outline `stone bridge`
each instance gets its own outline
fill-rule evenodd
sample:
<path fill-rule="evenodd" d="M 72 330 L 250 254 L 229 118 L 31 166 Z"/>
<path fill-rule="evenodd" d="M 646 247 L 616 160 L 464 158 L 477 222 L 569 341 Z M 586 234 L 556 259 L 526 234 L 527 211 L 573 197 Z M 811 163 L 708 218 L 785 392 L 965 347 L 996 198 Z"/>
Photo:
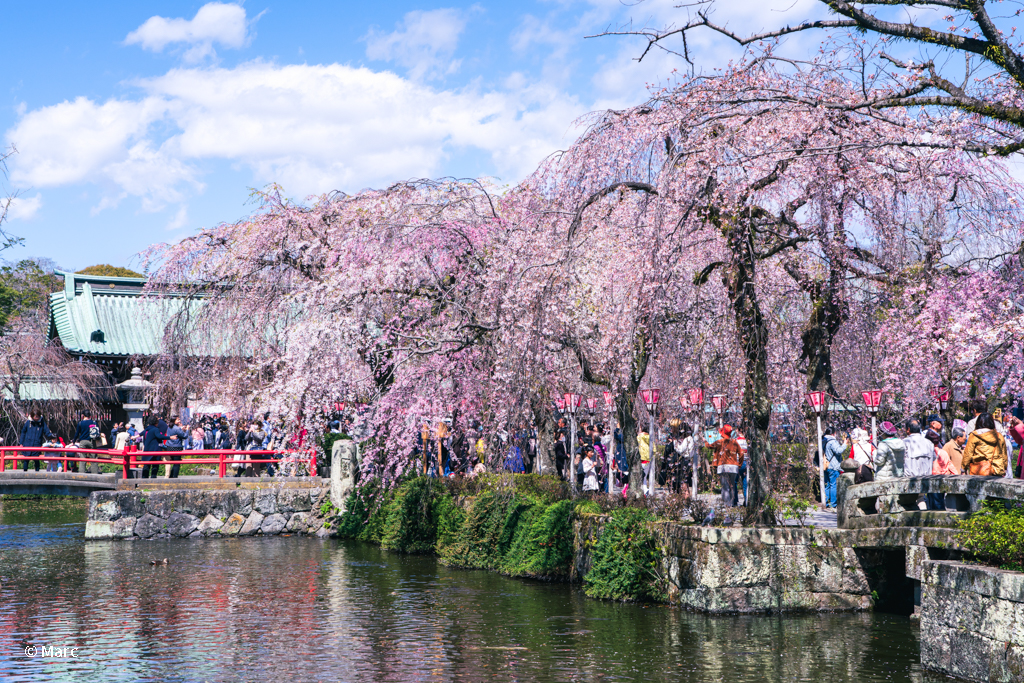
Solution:
<path fill-rule="evenodd" d="M 82 474 L 71 472 L 58 472 L 12 471 L 0 472 L 0 494 L 45 495 L 57 495 L 87 497 L 95 491 L 115 490 L 117 483 L 117 474 Z"/>
<path fill-rule="evenodd" d="M 838 527 L 842 529 L 867 529 L 883 527 L 938 527 L 955 528 L 957 523 L 980 509 L 986 500 L 1024 502 L 1024 480 L 1013 480 L 1000 477 L 956 476 L 933 476 L 896 479 L 853 485 L 851 475 L 845 474 L 840 478 L 838 494 Z M 944 494 L 945 510 L 921 510 L 919 503 L 923 496 L 936 493 Z"/>

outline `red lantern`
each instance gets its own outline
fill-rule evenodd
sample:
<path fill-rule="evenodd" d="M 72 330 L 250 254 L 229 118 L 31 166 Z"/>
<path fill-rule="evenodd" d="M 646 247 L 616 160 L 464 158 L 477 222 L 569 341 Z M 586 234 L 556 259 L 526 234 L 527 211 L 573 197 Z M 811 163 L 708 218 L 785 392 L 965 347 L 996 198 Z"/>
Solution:
<path fill-rule="evenodd" d="M 572 393 L 565 393 L 564 398 L 565 406 L 571 415 L 575 415 L 581 405 L 582 397 L 580 394 Z"/>
<path fill-rule="evenodd" d="M 724 408 L 726 407 L 726 396 L 721 394 L 717 394 L 711 397 L 712 404 L 716 411 L 720 413 L 724 412 Z"/>
<path fill-rule="evenodd" d="M 614 398 L 613 394 L 609 391 L 604 391 L 603 396 L 605 403 L 606 407 L 610 408 L 614 406 Z"/>
<path fill-rule="evenodd" d="M 948 387 L 944 386 L 935 386 L 930 391 L 931 397 L 938 403 L 942 411 L 946 410 L 951 393 Z"/>
<path fill-rule="evenodd" d="M 699 388 L 688 389 L 688 397 L 690 402 L 695 409 L 699 406 L 703 406 L 704 402 L 704 390 Z"/>
<path fill-rule="evenodd" d="M 586 400 L 588 412 L 592 415 L 594 414 L 597 406 L 597 398 L 587 398 Z"/>
<path fill-rule="evenodd" d="M 660 396 L 660 390 L 656 389 L 648 389 L 646 390 L 641 390 L 640 394 L 643 401 L 646 405 L 649 411 L 653 412 L 658 404 Z"/>
<path fill-rule="evenodd" d="M 868 412 L 873 413 L 877 413 L 880 403 L 881 397 L 883 392 L 880 390 L 870 390 L 861 392 Z"/>
<path fill-rule="evenodd" d="M 814 411 L 814 412 L 819 414 L 822 413 L 825 408 L 826 398 L 826 393 L 823 391 L 818 391 L 814 392 L 808 392 L 806 396 L 807 401 Z"/>

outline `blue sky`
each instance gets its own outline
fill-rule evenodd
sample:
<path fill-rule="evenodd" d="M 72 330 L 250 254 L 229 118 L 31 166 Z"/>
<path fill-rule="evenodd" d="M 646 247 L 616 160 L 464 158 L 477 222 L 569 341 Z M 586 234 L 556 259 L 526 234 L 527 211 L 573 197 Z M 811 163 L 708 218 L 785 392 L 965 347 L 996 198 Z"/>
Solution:
<path fill-rule="evenodd" d="M 234 4 L 190 2 L 7 3 L 0 57 L 5 66 L 0 116 L 4 142 L 19 149 L 9 162 L 8 190 L 19 192 L 7 229 L 26 241 L 0 258 L 49 257 L 68 269 L 104 262 L 131 266 L 134 255 L 152 243 L 176 240 L 205 226 L 238 219 L 250 212 L 249 191 L 277 181 L 295 199 L 336 189 L 352 192 L 418 176 L 486 176 L 514 184 L 550 153 L 568 145 L 579 130 L 573 122 L 586 112 L 640 103 L 648 83 L 665 82 L 680 63 L 661 53 L 637 65 L 639 43 L 623 38 L 584 39 L 588 35 L 626 23 L 662 25 L 683 19 L 673 0 L 623 4 L 615 0 L 457 3 L 273 2 Z M 740 30 L 775 25 L 785 17 L 815 13 L 813 0 L 770 0 L 755 4 L 736 0 L 722 3 L 718 14 Z M 720 65 L 737 52 L 708 34 L 698 46 L 705 61 Z"/>

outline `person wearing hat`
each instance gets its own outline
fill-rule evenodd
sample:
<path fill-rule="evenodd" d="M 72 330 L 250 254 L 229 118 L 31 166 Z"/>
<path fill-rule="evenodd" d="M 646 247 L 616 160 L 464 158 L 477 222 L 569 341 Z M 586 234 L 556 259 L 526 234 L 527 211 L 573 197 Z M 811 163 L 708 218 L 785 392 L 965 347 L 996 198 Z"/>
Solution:
<path fill-rule="evenodd" d="M 925 423 L 928 428 L 925 432 L 925 437 L 929 439 L 936 447 L 941 448 L 943 444 L 942 432 L 944 425 L 944 421 L 937 415 L 934 414 L 927 417 Z"/>
<path fill-rule="evenodd" d="M 906 447 L 902 439 L 897 436 L 897 430 L 891 421 L 884 421 L 878 427 L 883 437 L 876 448 L 874 456 L 875 473 L 874 477 L 876 481 L 899 478 L 904 476 L 904 465 L 906 453 Z"/>

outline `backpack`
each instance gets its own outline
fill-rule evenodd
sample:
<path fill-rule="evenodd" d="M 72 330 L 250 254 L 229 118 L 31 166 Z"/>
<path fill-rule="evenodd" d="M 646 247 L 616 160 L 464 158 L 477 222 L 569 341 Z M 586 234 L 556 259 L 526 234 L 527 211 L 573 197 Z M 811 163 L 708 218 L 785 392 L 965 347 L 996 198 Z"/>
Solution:
<path fill-rule="evenodd" d="M 89 439 L 95 441 L 100 439 L 100 429 L 96 423 L 91 423 L 89 426 Z"/>

